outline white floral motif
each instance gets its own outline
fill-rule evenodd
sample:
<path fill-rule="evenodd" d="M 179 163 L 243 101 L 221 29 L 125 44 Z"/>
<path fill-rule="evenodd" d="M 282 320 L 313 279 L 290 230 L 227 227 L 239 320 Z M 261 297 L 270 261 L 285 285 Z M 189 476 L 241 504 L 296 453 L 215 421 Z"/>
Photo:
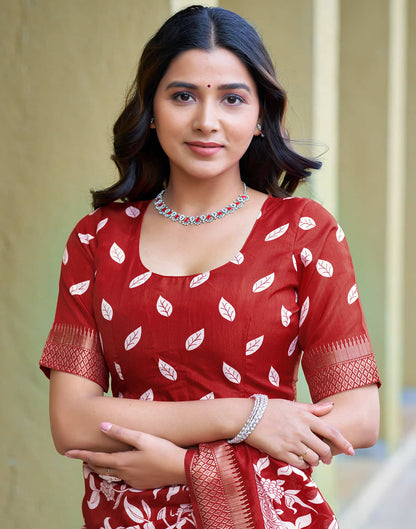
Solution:
<path fill-rule="evenodd" d="M 81 295 L 87 291 L 89 287 L 90 283 L 90 279 L 76 284 L 71 286 L 69 289 L 70 294 L 73 295 Z"/>
<path fill-rule="evenodd" d="M 185 344 L 186 350 L 190 351 L 195 349 L 199 347 L 202 343 L 204 339 L 204 328 L 203 328 L 188 337 Z"/>
<path fill-rule="evenodd" d="M 174 381 L 178 380 L 177 379 L 177 371 L 171 366 L 167 363 L 160 359 L 158 364 L 159 370 L 163 376 L 169 380 Z"/>
<path fill-rule="evenodd" d="M 91 235 L 87 233 L 86 234 L 78 233 L 79 241 L 80 239 L 81 243 L 88 245 L 90 240 L 94 239 L 94 236 Z"/>
<path fill-rule="evenodd" d="M 317 263 L 316 268 L 318 272 L 321 276 L 329 278 L 333 276 L 333 268 L 332 264 L 328 261 L 320 259 L 319 259 Z"/>
<path fill-rule="evenodd" d="M 241 382 L 241 376 L 239 372 L 235 369 L 228 365 L 227 363 L 223 362 L 223 372 L 225 376 L 229 381 L 233 383 L 238 384 Z"/>
<path fill-rule="evenodd" d="M 132 218 L 135 218 L 139 216 L 140 214 L 140 210 L 137 208 L 133 206 L 130 206 L 125 209 L 125 211 L 126 215 Z"/>
<path fill-rule="evenodd" d="M 108 218 L 104 218 L 97 224 L 96 233 L 102 229 L 106 224 L 108 222 Z"/>
<path fill-rule="evenodd" d="M 253 293 L 258 293 L 263 291 L 270 287 L 274 281 L 275 277 L 275 273 L 273 273 L 261 278 L 261 279 L 255 282 L 252 288 Z"/>
<path fill-rule="evenodd" d="M 298 340 L 298 336 L 296 336 L 291 343 L 288 350 L 288 356 L 291 356 L 295 350 L 297 345 Z"/>
<path fill-rule="evenodd" d="M 310 302 L 309 297 L 307 297 L 302 305 L 299 322 L 299 327 L 303 324 L 307 315 L 309 310 Z"/>
<path fill-rule="evenodd" d="M 243 263 L 244 259 L 244 255 L 240 252 L 239 251 L 236 255 L 230 262 L 237 265 L 241 265 Z"/>
<path fill-rule="evenodd" d="M 213 392 L 211 392 L 207 394 L 200 398 L 200 400 L 211 400 L 215 398 L 215 396 Z"/>
<path fill-rule="evenodd" d="M 142 394 L 139 398 L 140 400 L 149 401 L 153 401 L 154 399 L 154 394 L 152 389 L 150 388 Z"/>
<path fill-rule="evenodd" d="M 288 327 L 290 323 L 290 318 L 292 314 L 292 312 L 287 309 L 282 305 L 281 310 L 281 320 L 284 327 Z"/>
<path fill-rule="evenodd" d="M 114 242 L 110 249 L 110 255 L 113 260 L 119 264 L 123 263 L 125 259 L 125 254 L 123 250 Z"/>
<path fill-rule="evenodd" d="M 261 336 L 250 341 L 246 343 L 246 353 L 245 351 L 246 356 L 248 356 L 254 353 L 260 348 L 263 343 L 264 337 L 264 335 Z"/>
<path fill-rule="evenodd" d="M 311 263 L 313 257 L 312 256 L 312 252 L 306 247 L 302 249 L 301 254 L 301 260 L 305 268 L 306 267 Z"/>
<path fill-rule="evenodd" d="M 121 369 L 120 365 L 116 362 L 114 362 L 114 365 L 117 373 L 120 379 L 120 380 L 124 380 L 124 379 Z"/>
<path fill-rule="evenodd" d="M 354 284 L 349 291 L 348 296 L 348 304 L 352 305 L 359 297 L 357 286 L 358 285 Z"/>
<path fill-rule="evenodd" d="M 268 242 L 276 239 L 280 237 L 285 234 L 289 227 L 289 223 L 286 224 L 281 226 L 268 233 L 266 237 L 265 236 L 265 241 Z"/>
<path fill-rule="evenodd" d="M 135 347 L 140 340 L 142 333 L 142 327 L 140 326 L 129 334 L 125 340 L 124 346 L 126 351 L 130 350 Z"/>
<path fill-rule="evenodd" d="M 313 218 L 309 217 L 301 217 L 299 223 L 299 228 L 306 231 L 312 229 L 316 226 L 316 223 Z"/>
<path fill-rule="evenodd" d="M 101 306 L 101 310 L 103 318 L 107 320 L 107 321 L 111 321 L 113 317 L 113 310 L 110 304 L 103 298 L 102 301 Z"/>
<path fill-rule="evenodd" d="M 232 322 L 235 318 L 236 314 L 234 307 L 227 301 L 222 297 L 219 303 L 219 311 L 222 317 L 227 320 Z"/>
<path fill-rule="evenodd" d="M 131 280 L 130 285 L 129 283 L 129 288 L 135 288 L 143 284 L 151 277 L 152 273 L 153 272 L 148 271 L 138 276 Z"/>
<path fill-rule="evenodd" d="M 160 295 L 157 301 L 157 310 L 162 316 L 167 317 L 171 316 L 172 312 L 172 304 L 167 300 Z"/>
<path fill-rule="evenodd" d="M 210 273 L 209 271 L 200 274 L 192 278 L 192 279 L 189 286 L 191 287 L 189 288 L 195 288 L 206 282 L 209 278 L 210 277 Z"/>
<path fill-rule="evenodd" d="M 274 386 L 279 387 L 280 383 L 280 377 L 278 373 L 274 367 L 272 366 L 271 366 L 268 377 L 270 382 L 274 385 Z"/>

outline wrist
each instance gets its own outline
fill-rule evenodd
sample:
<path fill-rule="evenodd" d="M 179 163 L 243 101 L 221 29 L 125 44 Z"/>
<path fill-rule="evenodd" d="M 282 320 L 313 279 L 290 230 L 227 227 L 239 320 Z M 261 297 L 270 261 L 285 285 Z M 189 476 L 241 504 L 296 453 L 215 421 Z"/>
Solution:
<path fill-rule="evenodd" d="M 221 431 L 223 432 L 222 439 L 231 439 L 236 436 L 246 422 L 253 408 L 253 400 L 249 398 L 230 398 L 228 399 L 224 399 L 226 402 L 223 412 L 219 415 L 219 419 L 221 422 Z"/>

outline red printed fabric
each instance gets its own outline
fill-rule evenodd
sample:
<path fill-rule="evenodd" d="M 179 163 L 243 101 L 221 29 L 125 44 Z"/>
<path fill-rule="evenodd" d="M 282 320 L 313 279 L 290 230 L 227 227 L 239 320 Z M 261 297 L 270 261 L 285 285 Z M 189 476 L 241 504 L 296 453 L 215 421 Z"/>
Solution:
<path fill-rule="evenodd" d="M 109 374 L 114 397 L 172 401 L 250 396 L 255 393 L 265 393 L 272 398 L 296 399 L 297 372 L 300 360 L 314 401 L 341 391 L 380 382 L 363 315 L 350 256 L 344 233 L 330 214 L 316 202 L 301 198 L 284 199 L 268 197 L 242 249 L 226 264 L 193 276 L 163 276 L 146 269 L 140 259 L 139 244 L 142 219 L 149 202 L 114 204 L 97 210 L 80 221 L 69 238 L 63 259 L 56 316 L 40 364 L 47 375 L 52 368 L 84 376 L 107 388 Z M 118 529 L 132 526 L 145 529 L 196 526 L 188 487 L 178 486 L 150 491 L 137 491 L 124 484 L 108 484 L 85 468 L 86 492 L 82 509 L 87 529 Z M 262 505 L 269 512 L 266 501 L 280 521 L 266 527 L 336 528 L 332 514 L 317 522 L 321 504 L 317 501 L 306 515 L 297 501 L 278 502 L 275 490 L 292 490 L 286 484 L 294 477 L 303 483 L 296 497 L 306 505 L 312 482 L 291 468 L 285 471 L 273 460 L 258 473 L 258 462 L 265 457 L 254 453 L 251 469 L 257 477 Z M 307 516 L 297 524 L 298 516 Z"/>

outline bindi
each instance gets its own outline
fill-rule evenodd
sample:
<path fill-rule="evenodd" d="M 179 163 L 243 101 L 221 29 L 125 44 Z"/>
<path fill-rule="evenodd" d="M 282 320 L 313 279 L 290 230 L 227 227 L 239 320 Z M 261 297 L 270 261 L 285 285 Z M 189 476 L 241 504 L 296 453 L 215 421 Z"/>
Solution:
<path fill-rule="evenodd" d="M 211 86 L 211 84 L 208 84 L 207 87 L 210 88 Z"/>

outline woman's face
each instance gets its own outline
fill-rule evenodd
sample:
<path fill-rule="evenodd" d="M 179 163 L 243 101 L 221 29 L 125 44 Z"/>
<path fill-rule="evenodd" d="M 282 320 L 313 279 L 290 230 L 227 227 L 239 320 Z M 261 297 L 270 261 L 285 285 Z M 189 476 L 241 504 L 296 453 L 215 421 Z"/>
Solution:
<path fill-rule="evenodd" d="M 257 123 L 259 122 L 259 102 L 256 85 L 244 64 L 230 51 L 220 48 L 215 48 L 209 51 L 195 49 L 184 52 L 174 59 L 159 84 L 154 99 L 154 124 L 160 144 L 170 161 L 171 178 L 195 178 L 204 179 L 214 177 L 240 178 L 239 161 L 247 149 L 254 135 L 258 135 Z"/>

